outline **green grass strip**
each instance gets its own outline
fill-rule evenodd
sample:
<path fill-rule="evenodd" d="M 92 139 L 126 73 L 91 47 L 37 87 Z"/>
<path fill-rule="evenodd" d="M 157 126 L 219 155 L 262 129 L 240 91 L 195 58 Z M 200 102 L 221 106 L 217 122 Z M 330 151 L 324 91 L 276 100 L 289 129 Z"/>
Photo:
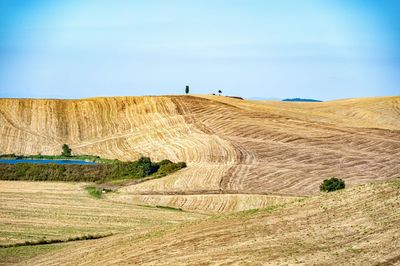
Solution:
<path fill-rule="evenodd" d="M 6 248 L 15 247 L 26 246 L 45 245 L 58 243 L 62 243 L 75 241 L 90 240 L 102 238 L 110 236 L 112 234 L 106 234 L 102 235 L 86 235 L 74 237 L 71 237 L 67 239 L 48 239 L 50 240 L 44 239 L 33 241 L 27 241 L 19 243 L 7 244 L 0 244 L 0 248 Z"/>
<path fill-rule="evenodd" d="M 97 188 L 93 186 L 89 186 L 85 188 L 90 195 L 95 198 L 100 199 L 102 196 L 102 189 Z"/>

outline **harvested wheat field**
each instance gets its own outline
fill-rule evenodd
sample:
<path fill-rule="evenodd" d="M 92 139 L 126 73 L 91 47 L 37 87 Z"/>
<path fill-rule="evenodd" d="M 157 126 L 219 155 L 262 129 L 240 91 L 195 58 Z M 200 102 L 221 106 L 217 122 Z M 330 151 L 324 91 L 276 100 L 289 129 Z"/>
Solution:
<path fill-rule="evenodd" d="M 138 232 L 143 233 L 153 229 L 159 229 L 170 225 L 207 217 L 203 215 L 146 206 L 140 206 L 131 204 L 111 202 L 105 199 L 97 199 L 90 196 L 84 189 L 85 183 L 26 182 L 20 181 L 0 181 L 0 245 L 9 245 L 29 241 L 50 240 L 65 240 L 69 238 L 85 236 L 107 236 L 115 234 L 133 233 Z M 1 257 L 8 251 L 0 248 L 0 264 L 5 261 Z M 22 246 L 9 248 L 11 250 L 31 248 Z"/>
<path fill-rule="evenodd" d="M 62 249 L 44 254 L 26 262 L 26 264 L 35 265 L 59 264 L 66 265 L 103 263 L 108 265 L 115 264 L 177 265 L 240 264 L 259 265 L 263 264 L 274 265 L 303 264 L 316 265 L 347 265 L 351 264 L 366 265 L 390 265 L 400 261 L 400 182 L 391 182 L 357 186 L 344 191 L 313 197 L 283 205 L 256 211 L 247 211 L 229 215 L 217 216 L 203 220 L 182 224 L 174 227 L 141 234 L 133 233 L 115 235 L 108 238 L 72 244 Z"/>
<path fill-rule="evenodd" d="M 28 265 L 81 264 L 194 264 L 346 264 L 350 263 L 366 265 L 399 263 L 400 205 L 400 97 L 360 98 L 317 103 L 304 103 L 242 100 L 227 97 L 198 95 L 194 96 L 124 97 L 94 98 L 74 100 L 0 99 L 0 154 L 59 154 L 61 145 L 67 143 L 75 154 L 87 154 L 127 161 L 136 159 L 143 155 L 155 161 L 166 159 L 186 162 L 188 167 L 164 177 L 121 187 L 99 199 L 92 198 L 84 188 L 87 184 L 74 183 L 0 181 L 0 245 L 46 240 L 74 240 L 55 244 L 0 248 L 0 264 L 20 263 Z M 322 195 L 319 189 L 321 181 L 334 176 L 346 181 L 346 190 Z M 100 239 L 83 240 L 74 238 L 96 234 Z"/>

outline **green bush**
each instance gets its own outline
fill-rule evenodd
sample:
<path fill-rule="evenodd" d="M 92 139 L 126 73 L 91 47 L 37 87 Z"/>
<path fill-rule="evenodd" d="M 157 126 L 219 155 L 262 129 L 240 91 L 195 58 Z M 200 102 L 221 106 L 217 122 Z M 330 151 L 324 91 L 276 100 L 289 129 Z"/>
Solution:
<path fill-rule="evenodd" d="M 345 182 L 341 179 L 339 179 L 334 177 L 329 179 L 324 180 L 322 184 L 320 186 L 320 191 L 326 192 L 330 192 L 342 189 L 346 188 L 345 187 Z"/>
<path fill-rule="evenodd" d="M 165 163 L 161 165 L 160 166 L 158 171 L 157 172 L 158 174 L 163 176 L 181 169 L 187 166 L 186 165 L 186 164 L 181 162 L 179 163 L 175 163 L 169 162 L 171 163 Z"/>
<path fill-rule="evenodd" d="M 172 164 L 173 162 L 167 159 L 163 160 L 158 163 L 159 166 L 163 165 Z"/>

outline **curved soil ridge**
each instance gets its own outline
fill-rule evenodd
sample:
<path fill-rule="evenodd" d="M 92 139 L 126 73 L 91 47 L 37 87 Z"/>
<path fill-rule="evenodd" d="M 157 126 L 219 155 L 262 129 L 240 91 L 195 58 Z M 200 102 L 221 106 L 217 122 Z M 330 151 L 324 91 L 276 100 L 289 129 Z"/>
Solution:
<path fill-rule="evenodd" d="M 231 193 L 249 192 L 254 194 L 311 195 L 319 193 L 319 185 L 322 180 L 334 176 L 344 179 L 348 186 L 374 181 L 390 180 L 400 178 L 400 97 L 388 97 L 352 99 L 319 103 L 295 103 L 268 101 L 250 101 L 218 96 L 202 96 L 114 97 L 70 100 L 0 99 L 0 134 L 1 138 L 0 153 L 31 154 L 59 154 L 61 145 L 66 142 L 76 154 L 94 154 L 107 158 L 115 158 L 123 160 L 134 160 L 143 155 L 156 160 L 168 159 L 187 162 L 188 167 L 169 176 L 122 188 L 122 193 L 141 194 L 172 194 L 178 191 Z"/>

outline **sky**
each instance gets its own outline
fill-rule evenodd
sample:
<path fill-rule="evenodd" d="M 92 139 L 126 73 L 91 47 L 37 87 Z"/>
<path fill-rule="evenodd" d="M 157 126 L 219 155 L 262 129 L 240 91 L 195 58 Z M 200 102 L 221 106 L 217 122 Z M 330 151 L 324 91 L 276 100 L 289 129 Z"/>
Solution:
<path fill-rule="evenodd" d="M 43 98 L 78 98 L 103 96 L 183 94 L 186 85 L 190 85 L 190 92 L 194 94 L 210 94 L 222 89 L 224 95 L 241 96 L 247 98 L 292 98 L 296 97 L 330 100 L 343 98 L 400 95 L 400 5 L 400 1 L 394 0 L 131 0 L 0 0 L 0 97 Z"/>

